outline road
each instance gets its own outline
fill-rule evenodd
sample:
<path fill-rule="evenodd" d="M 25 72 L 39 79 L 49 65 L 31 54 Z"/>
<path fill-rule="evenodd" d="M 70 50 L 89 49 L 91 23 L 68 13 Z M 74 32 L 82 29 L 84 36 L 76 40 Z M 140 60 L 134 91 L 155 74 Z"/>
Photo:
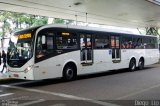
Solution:
<path fill-rule="evenodd" d="M 65 82 L 60 79 L 52 79 L 37 81 L 30 81 L 11 79 L 13 80 L 4 80 L 0 81 L 1 85 L 0 86 L 0 100 L 1 100 L 0 104 L 3 106 L 13 106 L 18 104 L 18 106 L 75 106 L 138 106 L 160 106 L 160 92 L 160 64 L 156 64 L 154 65 L 148 66 L 143 70 L 133 72 L 129 72 L 125 69 L 119 70 L 98 74 L 91 75 L 79 76 L 77 80 L 69 82 Z M 4 105 L 8 103 L 10 105 Z"/>

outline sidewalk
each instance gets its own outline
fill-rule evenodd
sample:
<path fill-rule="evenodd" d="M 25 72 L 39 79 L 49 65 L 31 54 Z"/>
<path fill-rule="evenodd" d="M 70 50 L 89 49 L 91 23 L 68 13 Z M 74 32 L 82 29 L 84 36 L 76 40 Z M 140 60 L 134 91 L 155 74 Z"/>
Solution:
<path fill-rule="evenodd" d="M 5 69 L 2 74 L 1 71 L 0 73 L 0 80 L 8 79 L 9 77 L 7 72 L 6 71 Z M 0 66 L 0 71 L 2 70 L 3 66 L 3 62 Z"/>

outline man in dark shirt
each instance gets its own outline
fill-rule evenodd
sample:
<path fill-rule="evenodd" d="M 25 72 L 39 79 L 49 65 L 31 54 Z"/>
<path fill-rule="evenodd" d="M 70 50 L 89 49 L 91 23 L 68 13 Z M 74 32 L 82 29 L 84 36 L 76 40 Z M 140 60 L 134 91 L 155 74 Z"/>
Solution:
<path fill-rule="evenodd" d="M 3 68 L 1 72 L 2 74 L 4 70 L 5 67 L 6 69 L 6 54 L 4 50 L 2 52 L 3 64 Z"/>
<path fill-rule="evenodd" d="M 1 51 L 0 53 L 0 66 L 1 64 Z"/>

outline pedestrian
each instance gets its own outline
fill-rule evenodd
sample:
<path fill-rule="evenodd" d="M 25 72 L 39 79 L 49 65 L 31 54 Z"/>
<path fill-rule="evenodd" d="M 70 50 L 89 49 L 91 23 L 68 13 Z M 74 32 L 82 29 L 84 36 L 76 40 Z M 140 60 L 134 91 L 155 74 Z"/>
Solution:
<path fill-rule="evenodd" d="M 0 66 L 1 64 L 1 51 L 0 53 Z"/>
<path fill-rule="evenodd" d="M 4 50 L 2 52 L 3 64 L 3 68 L 1 72 L 2 74 L 4 70 L 5 67 L 6 69 L 6 54 Z"/>

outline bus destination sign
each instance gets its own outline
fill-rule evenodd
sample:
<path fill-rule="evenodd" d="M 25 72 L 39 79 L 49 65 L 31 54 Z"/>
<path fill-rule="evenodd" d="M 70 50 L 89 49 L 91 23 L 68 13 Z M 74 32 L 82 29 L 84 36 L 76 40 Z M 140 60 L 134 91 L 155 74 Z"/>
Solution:
<path fill-rule="evenodd" d="M 28 34 L 22 34 L 15 36 L 19 39 L 24 39 L 31 38 L 31 33 L 26 33 Z"/>

